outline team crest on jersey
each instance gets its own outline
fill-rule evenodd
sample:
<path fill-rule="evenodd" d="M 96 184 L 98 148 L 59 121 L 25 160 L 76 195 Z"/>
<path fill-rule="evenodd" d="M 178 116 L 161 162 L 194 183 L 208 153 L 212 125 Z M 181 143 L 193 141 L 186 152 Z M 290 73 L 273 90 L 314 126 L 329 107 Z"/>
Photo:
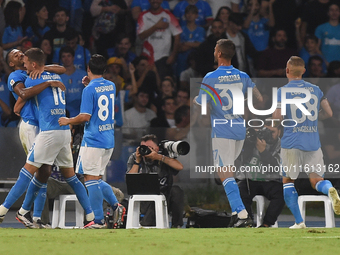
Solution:
<path fill-rule="evenodd" d="M 10 85 L 13 86 L 15 82 L 13 79 L 12 80 L 11 78 Z"/>

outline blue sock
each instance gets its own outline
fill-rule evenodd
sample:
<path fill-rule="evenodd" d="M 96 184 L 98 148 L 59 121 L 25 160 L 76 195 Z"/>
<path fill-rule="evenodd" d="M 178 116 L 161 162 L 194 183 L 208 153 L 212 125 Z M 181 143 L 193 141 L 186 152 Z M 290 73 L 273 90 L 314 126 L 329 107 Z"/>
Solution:
<path fill-rule="evenodd" d="M 87 194 L 86 190 L 84 186 L 79 180 L 76 175 L 73 176 L 65 180 L 71 187 L 75 193 L 77 197 L 78 200 L 85 211 L 85 215 L 86 214 L 92 213 L 91 202 L 90 204 L 89 198 Z"/>
<path fill-rule="evenodd" d="M 235 211 L 238 213 L 245 209 L 245 207 L 240 196 L 240 194 L 239 189 L 235 180 L 233 177 L 232 177 L 225 179 L 223 182 L 223 184 L 228 200 L 232 210 L 232 212 L 236 212 Z"/>
<path fill-rule="evenodd" d="M 302 222 L 304 222 L 303 221 L 300 210 L 298 204 L 298 194 L 295 188 L 294 183 L 285 183 L 287 184 L 283 184 L 284 194 L 284 199 L 286 204 L 294 216 L 295 218 L 295 222 L 298 224 Z"/>
<path fill-rule="evenodd" d="M 104 181 L 100 179 L 99 181 L 98 179 L 99 186 L 103 195 L 103 197 L 110 205 L 114 211 L 115 211 L 118 206 L 118 202 L 119 203 L 113 191 L 111 186 L 107 183 Z"/>
<path fill-rule="evenodd" d="M 44 208 L 46 199 L 47 188 L 47 184 L 43 184 L 39 191 L 39 192 L 35 200 L 34 199 L 34 204 L 33 217 L 40 218 L 41 218 L 42 212 Z"/>
<path fill-rule="evenodd" d="M 31 173 L 29 172 L 24 168 L 22 168 L 19 174 L 19 176 L 14 186 L 12 187 L 3 204 L 4 207 L 8 209 L 15 203 L 26 190 L 32 178 L 33 177 Z"/>
<path fill-rule="evenodd" d="M 322 180 L 317 183 L 315 187 L 317 191 L 318 191 L 328 196 L 328 193 L 329 189 L 333 187 L 332 183 L 328 180 Z"/>
<path fill-rule="evenodd" d="M 89 199 L 94 212 L 95 218 L 94 222 L 97 223 L 102 224 L 104 223 L 103 204 L 103 195 L 98 182 L 97 180 L 90 180 L 85 182 L 89 195 Z"/>
<path fill-rule="evenodd" d="M 30 210 L 32 206 L 34 201 L 37 196 L 40 189 L 43 185 L 43 183 L 39 182 L 36 178 L 35 176 L 34 176 L 30 183 L 28 188 L 26 194 L 22 207 L 24 209 L 28 211 Z"/>

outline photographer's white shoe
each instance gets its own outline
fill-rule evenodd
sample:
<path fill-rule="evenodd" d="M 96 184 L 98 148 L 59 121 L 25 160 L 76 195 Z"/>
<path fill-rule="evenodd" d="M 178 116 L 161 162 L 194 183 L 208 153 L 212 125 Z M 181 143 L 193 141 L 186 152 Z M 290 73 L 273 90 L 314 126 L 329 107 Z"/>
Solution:
<path fill-rule="evenodd" d="M 306 227 L 305 223 L 303 222 L 302 222 L 298 224 L 295 223 L 293 226 L 289 227 L 289 229 L 305 229 Z"/>

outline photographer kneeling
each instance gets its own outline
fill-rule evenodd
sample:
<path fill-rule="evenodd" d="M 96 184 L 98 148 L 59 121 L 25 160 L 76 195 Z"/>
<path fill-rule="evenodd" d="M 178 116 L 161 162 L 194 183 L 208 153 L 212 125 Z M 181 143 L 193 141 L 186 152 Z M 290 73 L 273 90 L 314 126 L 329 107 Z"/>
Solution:
<path fill-rule="evenodd" d="M 280 173 L 280 152 L 281 146 L 280 135 L 281 131 L 278 127 L 274 127 L 270 124 L 261 129 L 256 131 L 252 128 L 248 128 L 242 156 L 242 166 L 236 176 L 239 181 L 238 184 L 242 200 L 249 215 L 253 218 L 253 215 L 251 207 L 253 198 L 257 195 L 264 195 L 270 202 L 264 217 L 261 227 L 269 227 L 275 223 L 285 204 L 283 194 L 283 188 Z"/>
<path fill-rule="evenodd" d="M 172 213 L 172 227 L 181 227 L 183 224 L 184 196 L 183 190 L 177 186 L 172 186 L 173 182 L 173 175 L 177 175 L 179 171 L 183 169 L 183 166 L 177 159 L 168 157 L 169 153 L 165 148 L 159 155 L 159 152 L 158 140 L 156 136 L 152 134 L 142 136 L 140 146 L 136 150 L 129 158 L 127 164 L 127 173 L 157 173 L 159 178 L 161 193 L 165 195 L 169 209 Z M 144 216 L 141 222 L 142 226 L 156 226 L 155 217 L 155 210 L 153 202 L 143 202 L 141 205 L 141 212 Z"/>

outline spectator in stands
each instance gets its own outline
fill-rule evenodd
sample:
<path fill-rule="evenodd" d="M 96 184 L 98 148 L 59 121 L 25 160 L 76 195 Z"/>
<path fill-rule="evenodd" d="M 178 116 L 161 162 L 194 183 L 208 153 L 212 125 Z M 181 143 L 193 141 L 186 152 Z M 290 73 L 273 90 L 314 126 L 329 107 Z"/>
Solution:
<path fill-rule="evenodd" d="M 159 128 L 161 127 L 166 128 L 170 128 L 175 127 L 175 123 L 174 114 L 176 109 L 175 100 L 173 97 L 166 97 L 162 99 L 162 110 L 164 114 L 155 118 L 151 120 L 150 126 L 153 127 Z"/>
<path fill-rule="evenodd" d="M 217 65 L 215 65 L 214 55 L 214 51 L 216 44 L 216 43 L 219 39 L 227 37 L 225 35 L 224 27 L 222 21 L 215 19 L 212 24 L 211 29 L 212 34 L 206 38 L 204 42 L 198 47 L 197 52 L 197 56 L 196 63 L 197 71 L 203 76 L 205 76 L 208 72 L 212 71 L 217 68 Z"/>
<path fill-rule="evenodd" d="M 135 21 L 137 21 L 138 17 L 139 17 L 140 13 L 146 11 L 150 9 L 150 1 L 148 0 L 133 0 L 133 1 L 130 7 L 131 8 L 132 16 Z M 163 9 L 171 11 L 170 10 L 170 9 L 168 1 L 162 1 L 161 6 Z"/>
<path fill-rule="evenodd" d="M 182 30 L 178 22 L 171 12 L 167 10 L 163 10 L 161 6 L 162 0 L 151 0 L 150 2 L 151 6 L 149 10 L 141 14 L 138 19 L 137 30 L 137 34 L 140 39 L 144 40 L 143 49 L 143 53 L 148 55 L 150 58 L 150 62 L 154 61 L 161 79 L 173 73 L 172 66 L 175 63 L 180 43 L 180 35 Z M 173 46 L 171 43 L 173 38 Z"/>
<path fill-rule="evenodd" d="M 326 97 L 328 100 L 333 112 L 333 118 L 337 119 L 338 124 L 337 122 L 338 127 L 340 127 L 340 79 L 340 61 L 334 61 L 329 64 L 328 70 L 327 77 L 332 78 L 332 79 L 327 79 L 327 84 L 331 81 L 332 85 L 329 89 L 326 94 Z M 333 81 L 332 81 L 333 78 L 335 80 Z"/>
<path fill-rule="evenodd" d="M 189 90 L 185 89 L 186 88 L 181 88 L 177 91 L 175 99 L 176 107 L 178 108 L 183 105 L 189 105 L 189 99 L 190 97 Z"/>
<path fill-rule="evenodd" d="M 319 48 L 318 43 L 318 38 L 314 35 L 306 35 L 304 43 L 301 40 L 301 36 L 299 30 L 300 32 L 301 19 L 297 19 L 295 23 L 296 27 L 296 36 L 299 53 L 299 56 L 306 62 L 304 63 L 308 63 L 310 57 L 315 55 L 320 56 L 323 60 L 323 64 L 322 64 L 324 74 L 327 70 L 327 66 L 323 56 Z M 303 77 L 307 77 L 309 74 L 308 75 L 308 70 L 307 68 L 305 75 L 304 73 Z"/>
<path fill-rule="evenodd" d="M 190 106 L 186 105 L 183 105 L 176 109 L 174 116 L 175 122 L 175 126 L 174 128 L 170 128 L 166 130 L 166 139 L 169 140 L 176 140 L 174 141 L 187 139 L 187 136 L 190 129 Z"/>
<path fill-rule="evenodd" d="M 126 85 L 123 89 L 120 85 L 116 85 L 116 97 L 114 102 L 115 106 L 115 127 L 122 127 L 124 122 L 124 117 L 125 105 L 128 104 L 132 103 L 132 99 L 138 91 L 137 85 L 134 73 L 135 69 L 132 63 L 130 63 L 129 66 L 129 70 L 131 77 L 131 86 L 130 84 L 126 84 Z M 118 84 L 115 76 L 111 73 L 106 72 L 103 77 L 106 79 Z"/>
<path fill-rule="evenodd" d="M 195 21 L 198 16 L 198 8 L 194 5 L 188 5 L 185 10 L 186 25 L 181 27 L 183 31 L 180 36 L 180 45 L 179 52 L 177 57 L 176 74 L 177 78 L 181 72 L 187 69 L 187 60 L 188 56 L 192 50 L 197 48 L 204 40 L 205 36 L 205 31 L 202 27 L 195 25 Z"/>
<path fill-rule="evenodd" d="M 116 57 L 111 57 L 111 58 L 107 60 L 107 67 L 106 72 L 111 74 L 116 77 L 116 87 L 119 86 L 120 88 L 124 88 L 125 84 L 124 73 L 124 69 L 127 69 L 126 64 L 126 63 L 123 59 Z"/>
<path fill-rule="evenodd" d="M 286 46 L 287 40 L 287 36 L 285 30 L 278 29 L 273 33 L 272 39 L 274 46 L 267 49 L 261 52 L 258 59 L 258 77 L 285 77 L 286 73 L 286 66 L 287 62 L 291 56 L 297 55 L 297 52 L 293 49 L 291 49 Z"/>
<path fill-rule="evenodd" d="M 130 109 L 125 111 L 124 116 L 125 114 L 124 127 L 129 128 L 145 128 L 150 127 L 150 124 L 151 120 L 155 118 L 156 116 L 155 112 L 146 107 L 149 103 L 149 96 L 148 92 L 140 90 L 139 89 L 136 95 L 133 108 Z"/>
<path fill-rule="evenodd" d="M 56 54 L 57 49 L 58 51 L 62 47 L 66 45 L 65 38 L 66 34 L 73 30 L 74 29 L 68 27 L 67 24 L 69 17 L 66 10 L 64 9 L 65 8 L 59 7 L 55 12 L 53 20 L 54 24 L 54 25 L 50 30 L 45 33 L 44 38 L 45 38 L 49 40 L 52 47 L 53 54 Z"/>
<path fill-rule="evenodd" d="M 180 74 L 180 79 L 179 77 L 180 83 L 180 88 L 183 88 L 190 89 L 190 79 L 193 78 L 201 78 L 202 76 L 197 70 L 196 58 L 197 54 L 197 50 L 193 50 L 188 56 L 187 61 L 189 68 L 185 70 Z"/>
<path fill-rule="evenodd" d="M 196 6 L 198 10 L 198 15 L 196 19 L 196 25 L 203 27 L 207 29 L 211 24 L 213 20 L 212 12 L 210 7 L 208 3 L 202 0 L 183 0 L 185 1 L 180 1 L 175 7 L 173 11 L 174 15 L 178 20 L 180 24 L 182 27 L 186 25 L 187 21 L 185 15 L 185 11 L 187 6 L 192 5 Z"/>
<path fill-rule="evenodd" d="M 329 5 L 329 9 L 328 13 L 329 17 L 329 21 L 328 22 L 318 26 L 315 31 L 315 35 L 319 40 L 319 46 L 323 55 L 328 63 L 335 60 L 340 60 L 340 26 L 339 22 L 340 12 L 340 5 L 337 3 L 333 3 Z"/>
<path fill-rule="evenodd" d="M 327 22 L 329 19 L 328 15 L 329 7 L 331 0 L 316 0 L 314 1 L 309 1 L 304 5 L 302 14 L 301 18 L 302 22 L 301 27 L 301 40 L 304 41 L 307 34 L 311 35 L 315 33 L 315 29 L 320 25 Z"/>
<path fill-rule="evenodd" d="M 174 98 L 175 94 L 175 90 L 176 90 L 174 81 L 173 80 L 171 77 L 167 77 L 162 81 L 161 85 L 161 89 L 154 101 L 154 105 L 156 108 L 157 109 L 153 109 L 157 114 L 157 116 L 161 116 L 164 114 L 162 106 L 163 106 L 163 99 L 167 97 L 171 97 Z"/>
<path fill-rule="evenodd" d="M 230 8 L 226 6 L 222 6 L 218 11 L 216 17 L 216 19 L 222 20 L 224 29 L 226 31 L 227 28 L 229 23 L 229 16 L 232 12 Z M 206 34 L 207 36 L 211 35 L 211 27 L 210 25 Z"/>
<path fill-rule="evenodd" d="M 5 28 L 6 25 L 4 13 L 4 8 L 3 6 L 4 0 L 0 0 L 0 38 L 4 37 L 3 36 L 3 35 Z"/>
<path fill-rule="evenodd" d="M 149 93 L 150 101 L 150 102 L 154 102 L 155 96 L 158 92 L 159 89 L 161 85 L 161 81 L 156 67 L 155 64 L 149 64 L 148 58 L 145 56 L 139 56 L 133 61 L 133 65 L 134 65 L 136 70 L 135 72 L 135 76 L 137 83 L 137 87 L 139 88 L 140 87 L 143 91 L 147 91 Z"/>
<path fill-rule="evenodd" d="M 220 8 L 226 7 L 229 9 L 229 13 L 234 12 L 239 12 L 239 6 L 241 1 L 239 0 L 206 0 L 211 8 L 212 10 L 213 17 L 218 17 L 216 18 L 222 19 L 219 17 L 219 11 L 222 9 Z"/>
<path fill-rule="evenodd" d="M 46 32 L 50 30 L 50 28 L 47 24 L 48 16 L 48 11 L 44 3 L 40 1 L 35 8 L 35 15 L 31 20 L 31 25 L 26 29 L 25 34 L 32 42 L 34 47 L 37 47 L 39 42 L 43 37 Z"/>
<path fill-rule="evenodd" d="M 38 46 L 41 50 L 42 49 L 45 55 L 45 60 L 46 58 L 45 64 L 52 64 L 52 60 L 53 56 L 52 47 L 49 40 L 47 39 L 43 39 L 39 41 Z"/>
<path fill-rule="evenodd" d="M 107 52 L 107 49 L 112 47 L 116 42 L 117 36 L 124 25 L 125 19 L 125 15 L 127 11 L 127 6 L 124 0 L 93 0 L 90 10 L 93 17 L 96 17 L 95 22 L 93 28 L 93 34 L 95 41 L 97 53 L 106 56 Z"/>
<path fill-rule="evenodd" d="M 152 151 L 149 155 L 141 156 L 139 150 L 139 146 L 134 153 L 130 156 L 127 162 L 127 173 L 150 173 L 154 172 L 158 173 L 160 184 L 160 191 L 166 197 L 169 210 L 172 214 L 172 227 L 176 228 L 180 228 L 183 224 L 184 196 L 184 192 L 180 187 L 173 185 L 173 176 L 177 175 L 179 171 L 183 170 L 183 165 L 176 159 L 168 157 L 167 151 L 163 151 L 160 155 L 158 152 L 159 151 L 158 140 L 156 136 L 152 134 L 142 137 L 140 145 L 147 145 Z M 150 202 L 143 202 L 141 206 L 141 213 L 145 215 L 141 221 L 141 226 L 155 226 L 155 210 L 154 203 Z"/>
<path fill-rule="evenodd" d="M 74 29 L 78 32 L 80 33 L 82 31 L 83 15 L 83 11 L 82 0 L 59 0 L 59 6 L 64 8 L 68 11 L 70 19 L 69 18 L 69 23 L 70 27 Z"/>
<path fill-rule="evenodd" d="M 243 15 L 239 13 L 232 13 L 229 17 L 229 23 L 226 34 L 228 39 L 230 39 L 235 45 L 236 49 L 236 53 L 232 60 L 232 65 L 241 71 L 247 72 L 246 73 L 253 77 L 254 73 L 250 71 L 255 68 L 250 63 L 247 58 L 250 57 L 255 61 L 257 60 L 258 52 L 252 43 L 247 34 L 241 31 L 243 24 Z"/>
<path fill-rule="evenodd" d="M 291 48 L 296 48 L 295 31 L 295 21 L 298 17 L 297 1 L 295 0 L 276 0 L 272 3 L 273 13 L 273 14 L 275 18 L 275 28 L 279 28 L 284 30 L 286 31 L 287 41 L 287 46 Z M 268 7 L 269 9 L 269 4 Z"/>
<path fill-rule="evenodd" d="M 27 37 L 25 37 L 24 38 L 22 29 L 21 24 L 25 15 L 25 9 L 24 4 L 21 0 L 21 3 L 16 1 L 11 1 L 6 4 L 4 11 L 6 26 L 4 33 L 2 37 L 2 46 L 4 50 L 8 50 L 8 51 L 13 48 L 21 45 L 23 41 L 27 39 Z"/>
<path fill-rule="evenodd" d="M 281 147 L 280 136 L 280 129 L 277 127 L 272 127 L 272 123 L 264 126 L 271 134 L 271 138 L 261 139 L 257 138 L 255 144 L 246 140 L 245 143 L 243 153 L 243 161 L 242 163 L 243 167 L 247 167 L 254 171 L 238 172 L 235 177 L 239 180 L 238 184 L 242 200 L 248 213 L 253 218 L 252 207 L 252 199 L 257 195 L 264 195 L 270 202 L 263 219 L 261 223 L 261 227 L 269 227 L 275 224 L 285 204 L 283 193 L 283 188 L 279 172 L 275 171 L 268 171 L 264 172 L 264 166 L 276 168 L 280 167 L 280 151 Z"/>
<path fill-rule="evenodd" d="M 67 46 L 73 49 L 75 53 L 74 58 L 74 66 L 78 69 L 85 71 L 87 70 L 87 65 L 91 57 L 91 54 L 88 49 L 84 48 L 83 46 L 79 45 L 79 35 L 75 30 L 71 29 L 70 28 L 65 35 L 65 39 L 66 45 Z M 57 49 L 53 57 L 53 62 L 56 63 L 60 64 L 61 62 L 59 51 L 61 50 Z"/>
<path fill-rule="evenodd" d="M 316 55 L 311 57 L 310 57 L 307 64 L 308 76 L 305 77 L 310 78 L 320 78 L 325 76 L 325 74 L 323 71 L 323 64 L 324 62 L 321 56 Z M 318 84 L 318 82 L 313 82 L 313 84 Z"/>
<path fill-rule="evenodd" d="M 0 46 L 0 101 L 0 127 L 15 127 L 18 125 L 19 117 L 15 115 L 13 111 L 14 99 L 11 93 L 8 89 L 6 75 L 7 77 L 8 68 L 7 64 L 6 64 L 2 55 L 2 50 Z"/>
<path fill-rule="evenodd" d="M 87 76 L 87 73 L 84 71 L 76 68 L 74 64 L 75 55 L 75 51 L 69 46 L 64 46 L 66 47 L 62 47 L 59 53 L 62 64 L 66 69 L 66 71 L 64 74 L 60 75 L 64 84 L 66 87 L 65 95 L 66 103 L 66 109 L 70 118 L 78 115 L 80 111 L 80 105 L 82 96 L 82 92 L 84 88 L 82 81 L 83 77 Z"/>
<path fill-rule="evenodd" d="M 124 58 L 125 61 L 128 66 L 136 57 L 136 54 L 131 51 L 131 45 L 132 47 L 131 40 L 126 34 L 122 34 L 118 36 L 116 47 L 107 49 L 107 54 L 109 58 L 113 57 Z"/>
<path fill-rule="evenodd" d="M 269 41 L 270 29 L 274 27 L 275 23 L 275 19 L 273 14 L 273 10 L 272 6 L 275 0 L 271 0 L 269 6 L 269 16 L 263 16 L 260 14 L 261 0 L 247 0 L 247 11 L 248 15 L 243 24 L 243 28 L 244 28 L 254 46 L 257 51 L 262 51 L 266 49 L 268 45 Z"/>

